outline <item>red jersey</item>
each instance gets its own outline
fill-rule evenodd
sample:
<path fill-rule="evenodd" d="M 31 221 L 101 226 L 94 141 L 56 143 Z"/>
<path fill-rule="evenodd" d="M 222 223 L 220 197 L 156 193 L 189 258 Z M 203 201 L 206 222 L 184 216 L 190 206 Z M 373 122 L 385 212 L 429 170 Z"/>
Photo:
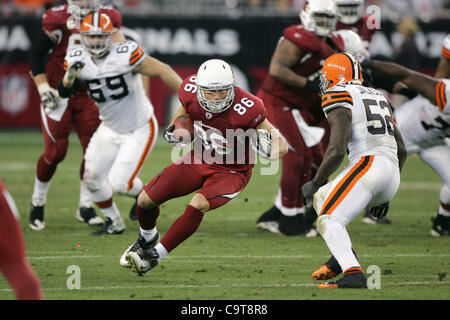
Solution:
<path fill-rule="evenodd" d="M 179 99 L 194 125 L 196 138 L 193 153 L 196 161 L 237 171 L 243 171 L 251 169 L 254 163 L 254 155 L 253 151 L 249 146 L 249 140 L 248 138 L 253 130 L 246 131 L 249 129 L 255 128 L 263 122 L 266 118 L 266 110 L 262 100 L 250 93 L 238 87 L 234 87 L 235 96 L 230 108 L 221 113 L 210 113 L 201 106 L 197 99 L 196 75 L 191 75 L 184 80 L 179 91 Z"/>
<path fill-rule="evenodd" d="M 81 41 L 79 30 L 81 22 L 70 15 L 67 11 L 68 5 L 60 5 L 52 8 L 46 11 L 43 16 L 42 25 L 44 30 L 52 33 L 58 36 L 57 42 L 54 47 L 49 60 L 46 66 L 46 73 L 49 84 L 56 89 L 58 83 L 63 77 L 65 73 L 64 68 L 64 60 L 67 50 L 71 50 L 73 46 L 80 45 Z M 101 7 L 100 12 L 108 15 L 113 23 L 114 28 L 120 29 L 122 22 L 120 13 L 115 9 L 107 7 Z M 78 94 L 82 94 L 87 95 L 86 90 L 79 90 Z"/>
<path fill-rule="evenodd" d="M 344 44 L 341 37 L 332 34 L 323 40 L 314 33 L 305 29 L 302 24 L 289 26 L 285 29 L 281 38 L 279 44 L 286 40 L 290 41 L 302 51 L 303 55 L 296 64 L 290 68 L 297 74 L 312 80 L 319 77 L 323 63 L 329 56 L 339 51 L 344 51 Z M 319 95 L 307 89 L 291 86 L 272 77 L 267 75 L 262 85 L 261 89 L 274 96 L 285 101 L 287 105 L 296 108 L 314 108 L 321 105 L 321 100 Z"/>
<path fill-rule="evenodd" d="M 338 20 L 335 31 L 344 29 L 345 30 L 351 30 L 358 34 L 360 36 L 361 40 L 369 42 L 371 41 L 373 35 L 377 30 L 375 27 L 373 22 L 369 21 L 370 15 L 363 15 L 362 18 L 355 23 L 350 25 L 344 24 Z"/>

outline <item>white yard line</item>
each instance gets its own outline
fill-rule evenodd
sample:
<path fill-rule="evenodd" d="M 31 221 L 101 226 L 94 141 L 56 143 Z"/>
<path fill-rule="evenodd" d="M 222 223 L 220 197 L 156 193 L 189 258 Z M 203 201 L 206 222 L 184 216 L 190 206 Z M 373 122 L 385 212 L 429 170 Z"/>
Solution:
<path fill-rule="evenodd" d="M 164 259 L 169 260 L 175 260 L 190 261 L 192 260 L 184 260 L 187 258 L 194 258 L 205 259 L 209 260 L 213 258 L 223 259 L 227 259 L 231 258 L 236 259 L 244 258 L 249 259 L 291 259 L 314 258 L 319 258 L 328 257 L 328 255 L 272 255 L 268 256 L 252 255 L 190 255 L 188 256 L 168 256 Z M 30 260 L 65 259 L 79 259 L 102 258 L 113 258 L 116 256 L 96 255 L 61 255 L 57 256 L 35 256 L 37 257 L 29 256 L 28 259 Z M 358 256 L 368 258 L 391 257 L 407 257 L 414 258 L 437 257 L 450 257 L 450 254 L 381 254 L 380 255 L 364 254 Z"/>
<path fill-rule="evenodd" d="M 186 284 L 164 285 L 153 285 L 155 284 L 144 286 L 106 286 L 82 287 L 78 290 L 90 291 L 95 290 L 117 290 L 140 289 L 150 289 L 154 290 L 155 288 L 166 289 L 172 289 L 179 288 L 177 289 L 190 288 L 273 288 L 282 287 L 286 288 L 291 287 L 316 287 L 318 283 L 301 283 L 279 284 L 241 284 L 243 283 L 235 284 L 216 284 L 190 285 Z M 446 285 L 450 284 L 450 281 L 415 281 L 393 282 L 382 282 L 380 287 L 389 286 L 402 286 L 425 285 Z M 67 287 L 60 287 L 56 288 L 43 288 L 43 292 L 54 291 L 68 291 Z M 0 291 L 7 292 L 13 291 L 8 287 L 7 289 L 0 289 Z"/>

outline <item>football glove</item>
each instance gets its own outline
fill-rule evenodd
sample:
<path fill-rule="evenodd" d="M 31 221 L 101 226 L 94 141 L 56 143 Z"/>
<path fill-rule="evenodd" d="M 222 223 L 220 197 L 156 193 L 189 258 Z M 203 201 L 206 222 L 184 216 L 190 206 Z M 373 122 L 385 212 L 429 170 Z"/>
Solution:
<path fill-rule="evenodd" d="M 374 207 L 372 207 L 369 211 L 370 214 L 374 217 L 378 219 L 379 219 L 387 215 L 389 208 L 389 201 L 381 205 Z"/>
<path fill-rule="evenodd" d="M 173 123 L 172 125 L 165 129 L 163 135 L 164 139 L 169 143 L 175 145 L 177 145 L 181 142 L 174 136 L 173 132 L 175 128 L 175 126 Z"/>
<path fill-rule="evenodd" d="M 68 68 L 64 77 L 66 81 L 70 84 L 72 84 L 79 75 L 83 69 L 85 64 L 84 63 L 80 61 L 76 61 L 68 66 Z"/>
<path fill-rule="evenodd" d="M 303 185 L 302 188 L 303 202 L 306 206 L 310 199 L 312 199 L 314 194 L 316 193 L 320 186 L 320 185 L 311 180 Z"/>
<path fill-rule="evenodd" d="M 315 93 L 320 93 L 320 83 L 319 79 L 315 78 L 317 79 L 315 79 L 311 81 L 308 79 L 306 83 L 305 88 Z"/>
<path fill-rule="evenodd" d="M 267 130 L 261 129 L 257 129 L 256 148 L 259 154 L 262 158 L 269 159 L 271 155 L 272 151 L 272 136 Z"/>
<path fill-rule="evenodd" d="M 38 92 L 39 92 L 42 103 L 47 112 L 55 110 L 57 108 L 58 104 L 59 95 L 57 90 L 51 87 L 50 86 L 46 81 L 38 86 Z"/>

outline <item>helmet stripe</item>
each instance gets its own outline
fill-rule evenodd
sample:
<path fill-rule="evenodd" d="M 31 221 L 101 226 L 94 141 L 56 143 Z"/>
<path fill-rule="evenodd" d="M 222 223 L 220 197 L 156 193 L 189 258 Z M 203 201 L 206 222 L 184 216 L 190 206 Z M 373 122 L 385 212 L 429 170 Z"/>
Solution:
<path fill-rule="evenodd" d="M 352 78 L 355 79 L 359 79 L 359 70 L 357 61 L 350 55 L 346 54 L 348 53 L 343 52 L 343 53 L 350 61 L 350 62 L 352 69 Z M 356 64 L 356 68 L 355 66 Z"/>
<path fill-rule="evenodd" d="M 98 12 L 95 12 L 93 16 L 93 26 L 95 29 L 99 27 L 100 27 L 100 16 Z"/>

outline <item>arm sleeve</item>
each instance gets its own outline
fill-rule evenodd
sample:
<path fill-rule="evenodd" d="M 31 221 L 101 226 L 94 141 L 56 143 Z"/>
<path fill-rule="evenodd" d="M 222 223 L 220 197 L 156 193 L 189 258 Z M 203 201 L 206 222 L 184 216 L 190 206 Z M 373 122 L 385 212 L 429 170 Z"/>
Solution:
<path fill-rule="evenodd" d="M 42 29 L 37 39 L 33 43 L 31 49 L 29 53 L 29 62 L 31 69 L 32 75 L 35 76 L 35 75 L 45 73 L 45 58 L 49 51 L 54 45 L 54 43 Z"/>
<path fill-rule="evenodd" d="M 78 79 L 77 78 L 74 82 L 72 87 L 66 87 L 62 84 L 62 80 L 60 81 L 59 82 L 57 87 L 59 96 L 63 98 L 68 98 L 72 96 L 78 89 L 80 85 L 80 80 Z"/>

